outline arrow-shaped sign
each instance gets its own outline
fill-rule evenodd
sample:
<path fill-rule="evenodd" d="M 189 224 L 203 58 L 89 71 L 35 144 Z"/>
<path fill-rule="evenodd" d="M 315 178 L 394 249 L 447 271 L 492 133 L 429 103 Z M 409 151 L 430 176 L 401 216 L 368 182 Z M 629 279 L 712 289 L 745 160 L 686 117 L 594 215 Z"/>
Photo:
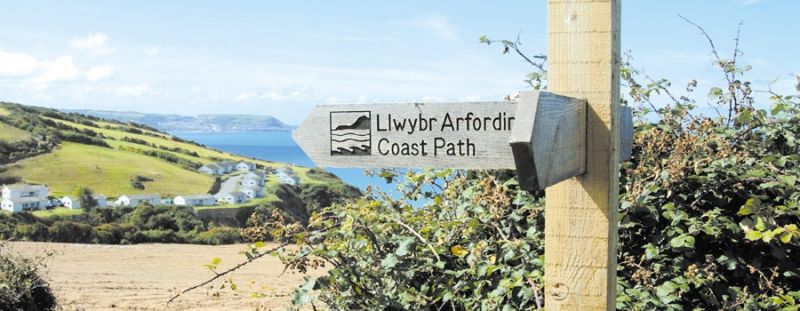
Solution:
<path fill-rule="evenodd" d="M 315 164 L 322 167 L 507 169 L 517 169 L 524 189 L 541 189 L 560 180 L 581 174 L 585 171 L 586 101 L 544 92 L 522 92 L 519 101 L 448 103 L 427 103 L 319 105 L 295 131 L 293 137 Z"/>

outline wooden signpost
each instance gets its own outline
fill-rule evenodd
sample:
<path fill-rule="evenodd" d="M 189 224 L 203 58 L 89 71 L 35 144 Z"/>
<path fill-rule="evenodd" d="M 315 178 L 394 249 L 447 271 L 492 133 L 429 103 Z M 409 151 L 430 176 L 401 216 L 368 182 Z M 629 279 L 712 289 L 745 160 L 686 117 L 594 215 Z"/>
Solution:
<path fill-rule="evenodd" d="M 551 92 L 522 92 L 517 101 L 457 103 L 420 103 L 317 106 L 310 115 L 295 131 L 294 138 L 314 162 L 321 167 L 516 169 L 521 187 L 527 190 L 546 189 L 545 250 L 545 305 L 548 310 L 612 310 L 615 305 L 616 253 L 619 162 L 631 154 L 633 130 L 631 110 L 619 107 L 619 0 L 548 0 L 548 85 Z"/>

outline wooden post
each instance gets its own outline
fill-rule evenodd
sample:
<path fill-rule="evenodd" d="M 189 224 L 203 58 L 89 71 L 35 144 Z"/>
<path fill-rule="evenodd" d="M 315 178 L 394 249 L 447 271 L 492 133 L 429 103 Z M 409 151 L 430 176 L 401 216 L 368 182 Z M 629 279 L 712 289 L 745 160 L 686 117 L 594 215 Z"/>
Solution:
<path fill-rule="evenodd" d="M 587 161 L 585 174 L 546 188 L 545 253 L 545 305 L 548 310 L 612 310 L 615 306 L 616 258 L 619 151 L 619 75 L 620 25 L 620 0 L 548 0 L 548 84 L 549 91 L 567 96 L 587 99 Z"/>

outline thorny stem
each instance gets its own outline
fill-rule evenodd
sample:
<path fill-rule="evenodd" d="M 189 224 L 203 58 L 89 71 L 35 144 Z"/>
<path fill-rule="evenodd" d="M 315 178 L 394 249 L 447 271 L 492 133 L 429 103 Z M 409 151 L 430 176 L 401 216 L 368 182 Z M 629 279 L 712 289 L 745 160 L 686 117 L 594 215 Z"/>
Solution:
<path fill-rule="evenodd" d="M 437 261 L 441 261 L 440 257 L 433 246 L 423 237 L 412 228 L 406 224 L 399 220 L 395 219 L 393 219 L 393 221 L 400 225 L 417 237 L 420 241 L 427 245 L 436 257 Z"/>
<path fill-rule="evenodd" d="M 201 283 L 194 286 L 188 288 L 180 292 L 171 298 L 166 304 L 168 305 L 176 299 L 184 294 L 201 287 L 206 285 L 222 277 L 235 271 L 256 260 L 264 256 L 272 253 L 288 245 L 288 242 L 285 242 L 267 251 L 266 251 L 246 260 L 231 268 L 221 273 L 214 271 L 216 274 L 215 276 Z"/>

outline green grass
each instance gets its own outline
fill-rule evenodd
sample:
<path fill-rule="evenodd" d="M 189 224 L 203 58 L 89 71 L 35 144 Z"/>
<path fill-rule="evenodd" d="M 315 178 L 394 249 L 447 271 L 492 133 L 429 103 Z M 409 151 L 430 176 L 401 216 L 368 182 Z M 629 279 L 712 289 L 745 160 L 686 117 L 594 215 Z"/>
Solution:
<path fill-rule="evenodd" d="M 172 140 L 169 134 L 159 133 L 144 129 L 139 129 L 156 136 L 130 133 L 125 131 L 126 126 L 102 121 L 94 121 L 100 128 L 85 125 L 79 123 L 43 117 L 78 129 L 89 129 L 108 138 L 104 140 L 113 148 L 104 148 L 96 146 L 65 142 L 50 153 L 19 161 L 9 166 L 3 176 L 21 176 L 24 182 L 49 185 L 53 197 L 72 193 L 73 189 L 78 185 L 90 187 L 95 193 L 100 193 L 112 198 L 125 194 L 158 193 L 163 197 L 194 193 L 205 193 L 213 184 L 213 177 L 160 159 L 121 149 L 128 148 L 166 152 L 185 160 L 203 163 L 209 163 L 222 159 L 237 161 L 250 161 L 266 167 L 278 168 L 290 166 L 289 164 L 258 160 Z M 270 177 L 266 187 L 267 197 L 252 200 L 242 204 L 202 207 L 197 209 L 241 208 L 263 204 L 280 200 L 273 192 L 280 184 L 274 177 Z M 16 140 L 30 138 L 30 133 L 0 123 L 0 140 Z M 340 182 L 326 178 L 310 178 L 307 167 L 291 166 L 302 183 L 308 184 Z M 178 147 L 184 150 L 196 152 L 198 156 L 168 151 L 153 147 L 122 141 L 123 137 L 128 137 L 143 140 L 155 146 Z M 138 175 L 149 177 L 154 180 L 145 184 L 146 189 L 142 190 L 131 188 L 130 179 Z M 10 111 L 0 106 L 0 115 L 8 115 Z M 39 214 L 48 215 L 68 212 L 48 211 Z"/>
<path fill-rule="evenodd" d="M 0 140 L 4 141 L 11 142 L 30 139 L 32 135 L 28 132 L 8 125 L 0 123 Z"/>
<path fill-rule="evenodd" d="M 137 138 L 158 146 L 162 145 L 170 147 L 179 147 L 185 150 L 197 152 L 200 158 L 193 157 L 178 153 L 173 153 L 175 155 L 196 161 L 206 163 L 214 162 L 213 158 L 220 158 L 235 161 L 250 161 L 268 167 L 274 167 L 274 168 L 287 166 L 287 164 L 258 160 L 206 148 L 187 143 L 177 142 L 168 138 L 147 136 L 147 135 L 130 133 L 117 129 L 96 128 L 77 123 L 57 119 L 49 118 L 50 120 L 74 127 L 80 129 L 90 129 L 96 132 L 101 133 L 105 136 L 114 138 L 118 141 L 107 140 L 109 144 L 118 146 L 127 143 L 120 141 L 123 137 Z M 147 148 L 146 146 L 135 144 L 131 144 L 127 145 L 139 148 Z M 100 122 L 96 122 L 110 125 L 119 127 L 116 125 Z"/>
<path fill-rule="evenodd" d="M 51 210 L 41 210 L 33 211 L 32 214 L 37 217 L 42 218 L 48 218 L 58 216 L 72 216 L 81 214 L 84 212 L 83 209 L 56 208 Z"/>
<path fill-rule="evenodd" d="M 203 206 L 195 207 L 195 210 L 202 210 L 225 209 L 235 209 L 255 206 L 280 200 L 276 195 L 272 194 L 267 194 L 265 197 L 261 198 L 252 199 L 244 203 L 238 204 L 217 205 L 213 206 Z"/>
<path fill-rule="evenodd" d="M 10 112 L 4 108 L 2 107 L 0 107 L 0 116 L 6 116 L 10 115 Z"/>
<path fill-rule="evenodd" d="M 47 184 L 54 196 L 69 194 L 78 185 L 90 187 L 94 192 L 104 194 L 109 197 L 117 197 L 123 194 L 159 193 L 163 196 L 169 196 L 190 193 L 206 193 L 214 181 L 210 176 L 187 170 L 163 160 L 139 154 L 95 146 L 72 143 L 63 143 L 60 147 L 50 153 L 20 161 L 10 167 L 6 175 L 21 176 L 25 182 Z M 130 186 L 130 178 L 137 175 L 151 177 L 154 181 L 145 183 L 146 189 L 141 191 Z"/>

